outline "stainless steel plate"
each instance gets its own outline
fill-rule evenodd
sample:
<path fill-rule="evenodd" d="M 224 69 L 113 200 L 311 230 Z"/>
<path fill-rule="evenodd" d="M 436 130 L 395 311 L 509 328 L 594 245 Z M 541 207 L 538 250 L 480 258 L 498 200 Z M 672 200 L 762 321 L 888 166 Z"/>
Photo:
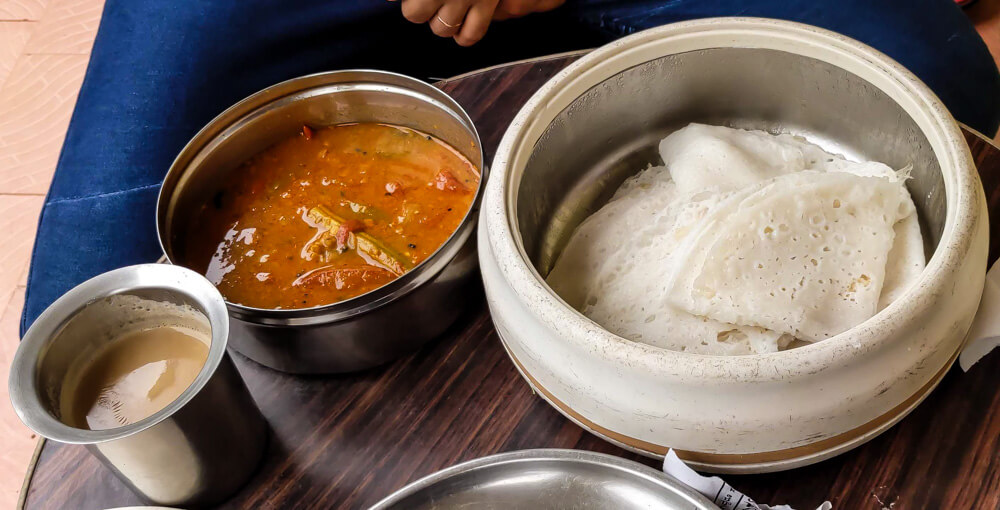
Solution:
<path fill-rule="evenodd" d="M 670 477 L 652 468 L 613 456 L 578 450 L 536 449 L 499 454 L 469 461 L 438 472 L 412 483 L 371 507 L 371 510 L 461 509 L 466 510 L 505 509 L 529 509 L 534 510 L 557 509 L 665 509 L 702 510 L 719 509 L 705 497 Z"/>

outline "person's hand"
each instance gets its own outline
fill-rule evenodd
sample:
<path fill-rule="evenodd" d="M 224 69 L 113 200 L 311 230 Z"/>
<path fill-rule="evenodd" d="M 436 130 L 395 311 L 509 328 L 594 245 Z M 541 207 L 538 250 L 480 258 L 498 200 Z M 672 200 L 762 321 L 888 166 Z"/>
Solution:
<path fill-rule="evenodd" d="M 483 38 L 493 18 L 499 0 L 402 0 L 401 5 L 402 14 L 408 20 L 416 24 L 428 23 L 432 31 L 437 35 L 443 37 L 451 37 L 461 46 L 471 46 Z"/>
<path fill-rule="evenodd" d="M 493 20 L 501 20 L 525 16 L 530 14 L 548 11 L 557 8 L 563 4 L 566 0 L 501 0 L 494 11 Z"/>

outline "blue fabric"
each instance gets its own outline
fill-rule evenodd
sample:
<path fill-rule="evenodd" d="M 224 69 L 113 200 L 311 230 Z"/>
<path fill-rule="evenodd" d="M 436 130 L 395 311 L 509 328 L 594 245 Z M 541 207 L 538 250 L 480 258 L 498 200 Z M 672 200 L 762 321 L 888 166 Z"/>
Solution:
<path fill-rule="evenodd" d="M 507 61 L 597 45 L 637 30 L 691 18 L 738 15 L 771 17 L 799 21 L 838 31 L 874 46 L 906 65 L 932 87 L 960 121 L 991 135 L 1000 120 L 1000 77 L 983 42 L 952 0 L 678 0 L 576 1 L 549 13 L 494 24 L 483 43 L 467 49 L 433 36 L 425 26 L 414 26 L 401 18 L 398 4 L 377 0 L 107 0 L 85 79 L 39 225 L 21 327 L 22 333 L 56 297 L 86 279 L 119 266 L 156 260 L 160 254 L 155 233 L 155 204 L 159 183 L 175 155 L 202 125 L 234 102 L 265 86 L 299 75 L 338 68 L 363 67 L 386 69 L 430 79 Z"/>

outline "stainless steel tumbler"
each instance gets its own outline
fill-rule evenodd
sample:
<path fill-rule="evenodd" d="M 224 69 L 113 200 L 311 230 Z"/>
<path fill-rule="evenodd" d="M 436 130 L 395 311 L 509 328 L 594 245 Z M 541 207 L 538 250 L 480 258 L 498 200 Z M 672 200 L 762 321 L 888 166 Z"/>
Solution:
<path fill-rule="evenodd" d="M 85 446 L 137 493 L 152 503 L 164 505 L 197 506 L 220 502 L 235 492 L 250 478 L 264 455 L 268 427 L 226 350 L 229 336 L 229 320 L 225 302 L 216 288 L 202 276 L 188 269 L 164 264 L 146 264 L 117 269 L 88 280 L 62 296 L 43 313 L 24 336 L 11 367 L 9 389 L 14 409 L 26 425 L 50 440 Z M 88 430 L 70 426 L 60 417 L 62 399 L 67 397 L 67 377 L 94 356 L 101 347 L 116 339 L 115 332 L 131 325 L 169 323 L 175 314 L 195 314 L 211 331 L 206 363 L 188 388 L 165 408 L 140 421 L 107 430 Z M 135 306 L 143 302 L 154 306 Z"/>

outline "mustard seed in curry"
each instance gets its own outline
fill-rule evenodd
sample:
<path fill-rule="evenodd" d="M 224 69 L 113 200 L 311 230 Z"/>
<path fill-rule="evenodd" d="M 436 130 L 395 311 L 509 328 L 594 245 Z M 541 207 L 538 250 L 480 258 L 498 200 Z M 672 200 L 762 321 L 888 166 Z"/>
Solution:
<path fill-rule="evenodd" d="M 300 134 L 275 144 L 244 163 L 203 208 L 202 214 L 196 215 L 198 238 L 189 240 L 192 260 L 231 302 L 259 308 L 304 308 L 325 305 L 352 298 L 388 283 L 429 257 L 458 227 L 471 205 L 479 185 L 480 171 L 452 147 L 425 133 L 392 125 L 365 123 L 316 128 L 304 127 Z"/>

